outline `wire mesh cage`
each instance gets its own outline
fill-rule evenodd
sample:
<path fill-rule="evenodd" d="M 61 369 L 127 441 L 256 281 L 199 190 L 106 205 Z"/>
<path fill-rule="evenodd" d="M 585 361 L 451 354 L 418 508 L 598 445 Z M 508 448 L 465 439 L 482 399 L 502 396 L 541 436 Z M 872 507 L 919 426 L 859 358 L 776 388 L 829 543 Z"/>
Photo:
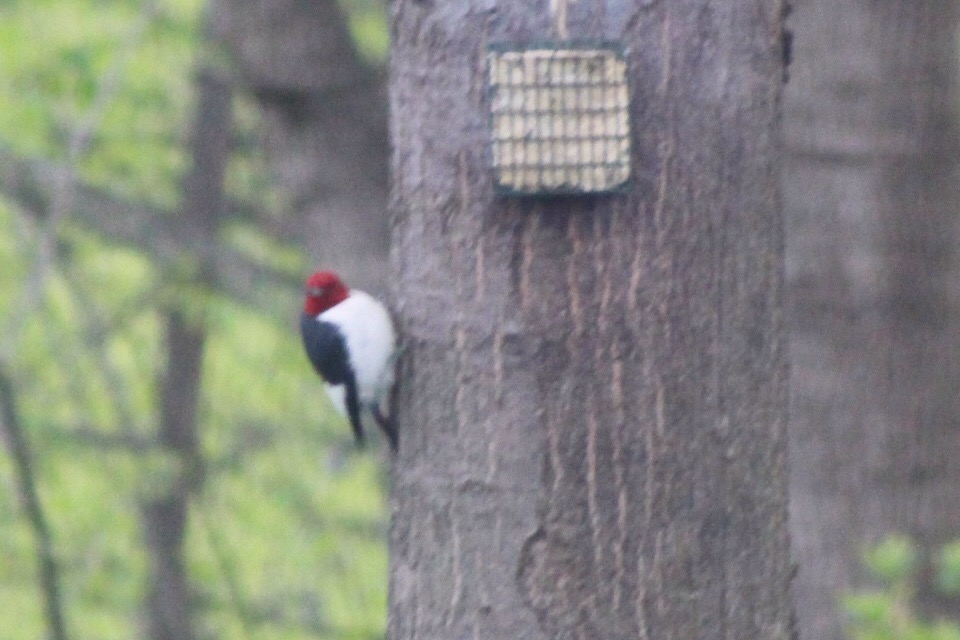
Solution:
<path fill-rule="evenodd" d="M 518 195 L 590 193 L 610 192 L 622 187 L 630 178 L 629 94 L 626 78 L 626 63 L 619 49 L 610 45 L 564 43 L 539 45 L 523 48 L 507 45 L 493 45 L 488 52 L 492 161 L 497 192 Z"/>

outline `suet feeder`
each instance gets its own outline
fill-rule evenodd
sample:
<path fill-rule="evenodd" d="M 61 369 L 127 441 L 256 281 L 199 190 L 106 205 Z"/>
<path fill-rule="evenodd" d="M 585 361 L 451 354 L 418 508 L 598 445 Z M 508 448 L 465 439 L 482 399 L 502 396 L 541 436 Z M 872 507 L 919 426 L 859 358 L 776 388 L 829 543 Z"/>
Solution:
<path fill-rule="evenodd" d="M 626 63 L 620 49 L 610 44 L 586 44 L 567 41 L 523 47 L 512 45 L 492 45 L 488 51 L 491 152 L 496 191 L 506 195 L 594 194 L 615 191 L 623 187 L 630 178 L 629 94 L 626 77 Z"/>

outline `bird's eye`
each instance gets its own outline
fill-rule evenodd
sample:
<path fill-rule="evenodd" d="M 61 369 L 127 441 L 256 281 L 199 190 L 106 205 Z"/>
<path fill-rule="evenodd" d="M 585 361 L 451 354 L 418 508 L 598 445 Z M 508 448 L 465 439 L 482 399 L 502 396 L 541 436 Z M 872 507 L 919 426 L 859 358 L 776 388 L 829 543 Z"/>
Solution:
<path fill-rule="evenodd" d="M 325 294 L 325 289 L 321 287 L 306 287 L 305 290 L 306 295 L 313 297 L 321 297 Z"/>

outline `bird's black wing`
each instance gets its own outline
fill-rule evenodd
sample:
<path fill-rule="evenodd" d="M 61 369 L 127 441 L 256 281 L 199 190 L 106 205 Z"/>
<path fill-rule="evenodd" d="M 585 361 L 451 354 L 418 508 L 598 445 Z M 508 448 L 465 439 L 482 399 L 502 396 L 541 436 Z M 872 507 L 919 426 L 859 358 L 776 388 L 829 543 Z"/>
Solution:
<path fill-rule="evenodd" d="M 331 323 L 319 321 L 307 314 L 301 314 L 301 333 L 306 354 L 317 373 L 327 382 L 334 385 L 345 384 L 347 377 L 353 377 L 350 368 L 349 358 L 344 337 L 337 326 Z"/>
<path fill-rule="evenodd" d="M 362 446 L 365 440 L 360 415 L 360 406 L 354 372 L 351 367 L 345 339 L 338 327 L 332 323 L 320 321 L 304 312 L 301 316 L 301 333 L 306 353 L 314 369 L 329 385 L 345 385 L 345 403 L 348 416 L 357 443 Z"/>

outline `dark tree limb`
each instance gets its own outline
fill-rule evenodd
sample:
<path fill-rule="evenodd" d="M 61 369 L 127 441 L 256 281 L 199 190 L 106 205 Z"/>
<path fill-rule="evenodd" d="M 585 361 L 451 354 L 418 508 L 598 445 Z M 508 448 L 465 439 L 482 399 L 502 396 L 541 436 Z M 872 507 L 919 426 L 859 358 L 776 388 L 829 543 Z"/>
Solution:
<path fill-rule="evenodd" d="M 200 486 L 203 474 L 197 419 L 197 410 L 206 333 L 202 318 L 190 316 L 182 309 L 174 308 L 166 313 L 167 337 L 167 364 L 161 383 L 159 441 L 161 447 L 173 454 L 183 467 L 180 476 L 166 494 L 143 505 L 143 523 L 152 566 L 153 579 L 147 598 L 149 635 L 152 640 L 192 640 L 196 634 L 191 622 L 191 597 L 182 557 L 189 498 Z M 232 124 L 231 91 L 227 85 L 210 74 L 202 72 L 198 79 L 199 97 L 190 150 L 193 165 L 184 180 L 184 203 L 179 222 L 203 245 L 215 246 L 224 211 L 223 181 L 229 149 Z M 203 284 L 212 282 L 217 264 L 208 252 L 197 256 L 200 262 L 199 281 Z"/>
<path fill-rule="evenodd" d="M 4 369 L 0 368 L 0 431 L 14 464 L 14 470 L 21 504 L 36 540 L 39 568 L 39 576 L 46 618 L 52 640 L 64 640 L 68 638 L 65 621 L 60 572 L 54 549 L 51 530 L 38 493 L 33 457 L 23 431 L 16 405 L 16 395 L 12 379 Z"/>

